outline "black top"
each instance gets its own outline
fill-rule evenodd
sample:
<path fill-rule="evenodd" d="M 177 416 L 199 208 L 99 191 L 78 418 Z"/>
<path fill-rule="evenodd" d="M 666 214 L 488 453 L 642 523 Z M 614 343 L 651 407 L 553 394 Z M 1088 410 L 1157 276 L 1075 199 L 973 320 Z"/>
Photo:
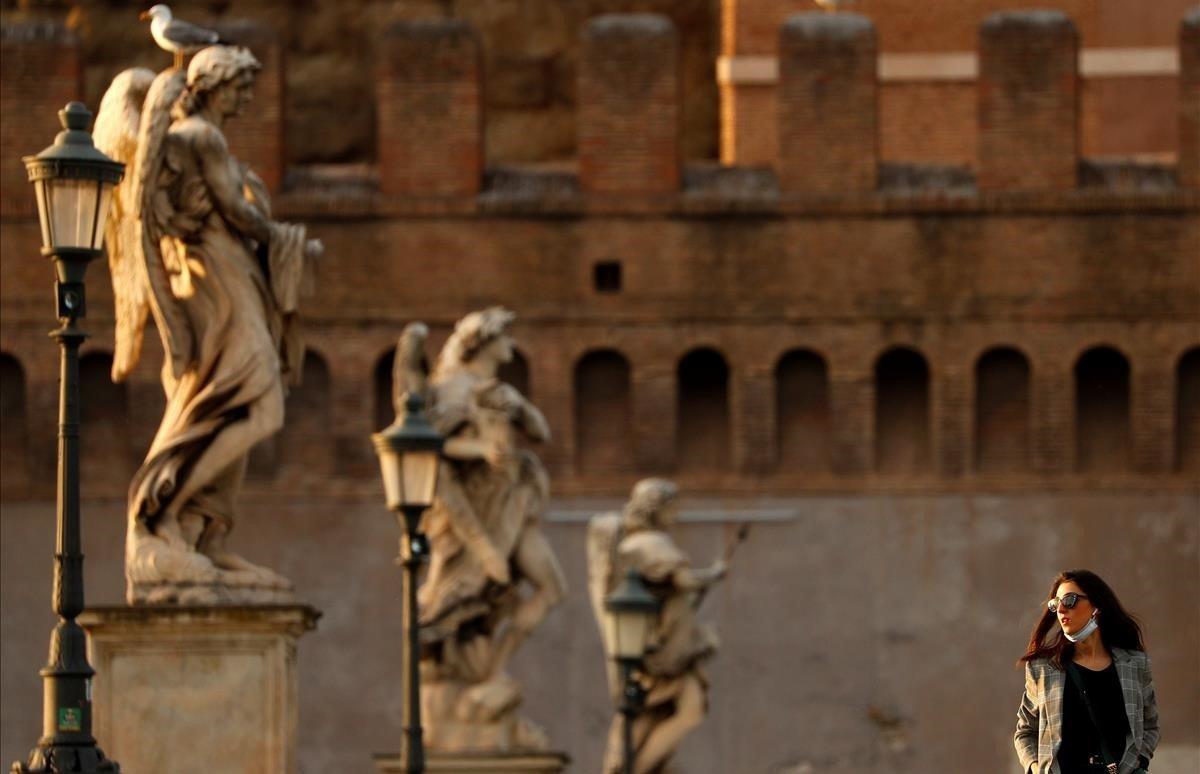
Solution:
<path fill-rule="evenodd" d="M 1115 663 L 1102 670 L 1095 671 L 1074 664 L 1087 693 L 1097 720 L 1103 732 L 1108 751 L 1115 762 L 1119 762 L 1124 754 L 1129 725 L 1125 710 L 1123 695 Z M 1087 766 L 1088 755 L 1102 756 L 1099 737 L 1073 679 L 1068 673 L 1065 677 L 1062 726 L 1062 743 L 1058 757 L 1063 774 L 1081 774 L 1096 770 Z"/>

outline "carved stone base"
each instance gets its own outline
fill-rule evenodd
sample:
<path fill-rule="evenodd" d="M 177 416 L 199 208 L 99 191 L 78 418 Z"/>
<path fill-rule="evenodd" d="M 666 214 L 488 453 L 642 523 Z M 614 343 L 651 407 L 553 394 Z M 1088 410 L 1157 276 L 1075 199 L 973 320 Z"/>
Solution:
<path fill-rule="evenodd" d="M 204 553 L 186 549 L 138 528 L 128 533 L 125 571 L 127 584 L 126 601 L 132 605 L 212 606 L 219 605 L 295 605 L 291 581 L 269 569 L 256 565 L 231 552 L 220 556 L 222 567 Z"/>
<path fill-rule="evenodd" d="M 293 605 L 262 607 L 114 607 L 89 609 L 78 620 L 88 633 L 89 658 L 97 673 L 93 685 L 94 734 L 103 750 L 130 773 L 170 771 L 174 774 L 295 774 L 295 750 L 298 719 L 296 641 L 314 627 L 320 613 L 311 607 Z"/>
<path fill-rule="evenodd" d="M 428 753 L 426 757 L 426 772 L 455 772 L 459 774 L 560 774 L 565 768 L 570 759 L 565 753 L 553 752 L 512 752 L 495 754 L 479 753 Z M 381 774 L 404 774 L 403 761 L 399 755 L 376 754 L 374 758 L 377 772 Z"/>
<path fill-rule="evenodd" d="M 235 586 L 222 579 L 212 583 L 176 583 L 170 582 L 148 583 L 130 583 L 127 592 L 128 601 L 135 605 L 162 605 L 198 607 L 219 606 L 256 606 L 269 605 L 273 606 L 294 604 L 295 599 L 292 591 L 274 587 L 244 584 Z"/>
<path fill-rule="evenodd" d="M 486 754 L 521 751 L 542 751 L 548 749 L 549 741 L 543 729 L 517 712 L 522 700 L 521 686 L 511 676 L 501 674 L 483 682 L 475 683 L 453 680 L 429 680 L 422 683 L 421 698 L 425 744 L 428 749 L 443 752 Z"/>

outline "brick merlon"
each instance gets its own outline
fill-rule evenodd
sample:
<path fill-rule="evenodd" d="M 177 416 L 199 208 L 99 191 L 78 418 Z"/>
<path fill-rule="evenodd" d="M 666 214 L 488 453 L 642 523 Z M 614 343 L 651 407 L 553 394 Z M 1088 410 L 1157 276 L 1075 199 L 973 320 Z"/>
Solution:
<path fill-rule="evenodd" d="M 673 23 L 667 17 L 657 14 L 642 13 L 638 14 L 608 14 L 594 18 L 587 23 L 584 34 L 587 38 L 599 41 L 611 38 L 627 39 L 633 37 L 656 38 L 673 35 L 675 30 Z"/>
<path fill-rule="evenodd" d="M 981 23 L 981 29 L 985 34 L 994 32 L 1013 31 L 1027 31 L 1036 29 L 1049 30 L 1057 28 L 1066 28 L 1074 30 L 1075 25 L 1064 12 L 1056 10 L 1024 10 L 1022 11 L 1003 11 L 991 14 Z"/>
<path fill-rule="evenodd" d="M 51 21 L 27 21 L 25 22 L 11 22 L 0 25 L 0 41 L 7 43 L 24 43 L 47 42 L 76 45 L 79 43 L 78 37 L 70 30 L 60 23 Z"/>
<path fill-rule="evenodd" d="M 786 38 L 795 36 L 815 40 L 838 41 L 849 41 L 865 35 L 874 35 L 874 24 L 867 17 L 857 14 L 845 13 L 806 12 L 790 16 L 783 24 L 782 33 Z"/>

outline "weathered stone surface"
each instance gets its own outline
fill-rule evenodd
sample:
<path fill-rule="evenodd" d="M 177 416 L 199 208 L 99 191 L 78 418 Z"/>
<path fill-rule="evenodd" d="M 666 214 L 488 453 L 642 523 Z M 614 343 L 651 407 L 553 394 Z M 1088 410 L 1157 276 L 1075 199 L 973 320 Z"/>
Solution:
<path fill-rule="evenodd" d="M 709 0 L 589 0 L 579 3 L 556 0 L 505 0 L 501 2 L 410 0 L 400 3 L 373 0 L 342 0 L 336 3 L 279 3 L 266 0 L 179 6 L 176 10 L 189 21 L 213 28 L 228 19 L 251 19 L 275 29 L 287 54 L 286 101 L 286 155 L 290 164 L 362 162 L 375 158 L 374 80 L 370 59 L 384 32 L 393 22 L 420 19 L 455 18 L 475 25 L 482 37 L 485 66 L 496 88 L 488 87 L 485 135 L 491 161 L 502 162 L 567 158 L 574 153 L 573 141 L 564 146 L 559 137 L 508 131 L 510 111 L 570 115 L 573 132 L 575 103 L 572 93 L 578 62 L 579 33 L 588 18 L 605 13 L 646 11 L 667 14 L 681 31 L 683 51 L 685 153 L 690 157 L 715 157 L 717 97 L 712 75 L 716 46 L 716 5 Z M 95 106 L 111 78 L 127 66 L 146 66 L 157 70 L 169 63 L 169 56 L 155 47 L 133 6 L 120 10 L 101 2 L 40 3 L 22 16 L 60 20 L 70 11 L 70 24 L 80 40 L 85 102 Z M 544 63 L 551 71 L 544 76 L 531 73 L 530 62 Z"/>
<path fill-rule="evenodd" d="M 299 706 L 296 643 L 304 633 L 314 628 L 320 614 L 309 606 L 242 608 L 113 607 L 91 609 L 79 618 L 89 635 L 89 659 L 98 672 L 93 684 L 94 732 L 102 747 L 130 774 L 170 771 L 174 774 L 290 774 L 297 771 Z"/>
<path fill-rule="evenodd" d="M 324 245 L 307 237 L 305 227 L 272 219 L 267 188 L 281 183 L 280 135 L 280 53 L 269 28 L 244 23 L 229 33 L 261 44 L 268 76 L 260 81 L 268 95 L 266 109 L 246 111 L 261 64 L 246 46 L 212 45 L 194 54 L 186 70 L 124 70 L 107 90 L 95 120 L 95 146 L 129 168 L 113 195 L 113 215 L 104 230 L 116 311 L 112 381 L 125 382 L 136 371 L 151 310 L 168 358 L 162 381 L 167 404 L 159 429 L 130 485 L 126 599 L 132 604 L 277 604 L 291 601 L 288 580 L 231 552 L 224 539 L 236 521 L 236 502 L 251 449 L 282 429 L 286 385 L 299 382 L 304 347 L 296 326 L 301 294 Z M 225 142 L 229 131 L 247 155 L 238 162 Z M 193 262 L 200 270 L 179 273 L 174 267 Z M 263 170 L 261 177 L 250 169 L 250 162 Z"/>
<path fill-rule="evenodd" d="M 426 756 L 426 771 L 467 774 L 560 774 L 570 759 L 564 754 L 557 753 L 501 754 L 454 754 L 434 753 Z M 403 774 L 404 766 L 401 757 L 392 755 L 375 755 L 376 770 L 381 774 Z"/>

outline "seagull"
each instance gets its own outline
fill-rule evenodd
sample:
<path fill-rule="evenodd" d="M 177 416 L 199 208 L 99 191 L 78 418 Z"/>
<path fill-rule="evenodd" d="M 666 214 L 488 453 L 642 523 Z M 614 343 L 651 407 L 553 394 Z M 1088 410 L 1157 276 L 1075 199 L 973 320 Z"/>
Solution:
<path fill-rule="evenodd" d="M 170 8 L 163 4 L 157 4 L 138 16 L 142 20 L 151 20 L 150 30 L 155 41 L 161 48 L 174 54 L 174 67 L 182 68 L 185 55 L 193 54 L 208 46 L 222 42 L 217 32 L 199 27 L 184 21 L 173 18 Z"/>

